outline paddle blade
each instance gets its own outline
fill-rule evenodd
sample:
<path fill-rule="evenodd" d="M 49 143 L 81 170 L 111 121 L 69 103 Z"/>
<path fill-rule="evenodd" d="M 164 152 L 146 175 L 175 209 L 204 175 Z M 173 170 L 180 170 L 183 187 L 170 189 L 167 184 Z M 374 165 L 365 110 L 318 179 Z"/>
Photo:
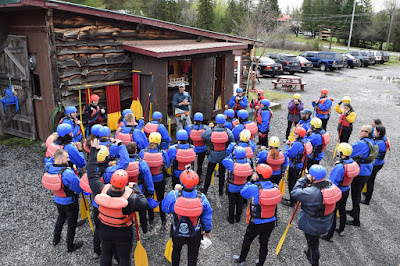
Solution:
<path fill-rule="evenodd" d="M 152 210 L 155 212 L 159 212 L 160 210 L 159 204 L 155 209 Z M 154 198 L 157 202 L 157 195 L 155 191 L 154 194 Z"/>
<path fill-rule="evenodd" d="M 85 201 L 82 197 L 80 203 L 80 209 L 81 219 L 84 220 L 88 218 L 87 213 L 87 211 L 85 207 Z"/>
<path fill-rule="evenodd" d="M 135 264 L 137 266 L 147 266 L 149 265 L 148 262 L 147 254 L 145 250 L 140 241 L 138 241 L 137 244 L 134 254 Z"/>
<path fill-rule="evenodd" d="M 119 110 L 118 112 L 110 113 L 107 114 L 107 125 L 111 130 L 112 131 L 116 130 L 118 127 L 118 121 L 121 116 L 121 112 Z"/>
<path fill-rule="evenodd" d="M 289 166 L 288 164 L 286 171 L 286 180 L 288 180 L 289 170 Z"/>
<path fill-rule="evenodd" d="M 281 193 L 283 198 L 285 191 L 285 185 L 286 187 L 284 179 L 282 178 L 279 184 L 279 190 Z"/>
<path fill-rule="evenodd" d="M 362 190 L 363 194 L 365 192 L 367 192 L 367 184 L 365 184 Z"/>
<path fill-rule="evenodd" d="M 291 223 L 289 223 L 286 229 L 279 242 L 276 249 L 276 255 L 278 255 L 280 251 L 282 246 L 287 234 L 289 229 L 291 225 Z"/>
<path fill-rule="evenodd" d="M 165 247 L 165 249 L 164 254 L 166 259 L 171 263 L 172 263 L 172 255 L 173 245 L 172 238 L 170 238 Z"/>
<path fill-rule="evenodd" d="M 140 102 L 141 101 L 135 100 L 133 100 L 131 105 L 130 108 L 135 116 L 136 119 L 141 119 L 139 118 L 143 117 L 143 108 Z"/>
<path fill-rule="evenodd" d="M 293 127 L 288 139 L 289 139 L 290 142 L 294 142 L 295 138 L 294 137 L 294 127 Z"/>
<path fill-rule="evenodd" d="M 336 154 L 339 143 L 340 142 L 337 142 L 335 148 L 333 155 L 333 159 L 335 159 Z"/>

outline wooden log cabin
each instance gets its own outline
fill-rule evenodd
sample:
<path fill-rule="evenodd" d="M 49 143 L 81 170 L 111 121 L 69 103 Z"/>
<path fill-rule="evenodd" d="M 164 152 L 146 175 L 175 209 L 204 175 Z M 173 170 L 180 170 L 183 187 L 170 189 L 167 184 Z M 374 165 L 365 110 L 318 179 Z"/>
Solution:
<path fill-rule="evenodd" d="M 52 130 L 48 125 L 61 102 L 64 107 L 72 105 L 79 107 L 79 94 L 83 105 L 89 91 L 84 87 L 91 87 L 91 92 L 100 95 L 100 106 L 108 108 L 105 87 L 111 82 L 119 85 L 119 96 L 122 110 L 130 107 L 134 95 L 138 94 L 142 107 L 146 109 L 149 94 L 152 86 L 152 108 L 173 117 L 172 98 L 177 89 L 173 81 L 182 77 L 187 83 L 186 90 L 190 92 L 193 100 L 192 113 L 199 111 L 204 113 L 205 120 L 210 120 L 223 110 L 236 88 L 245 84 L 250 63 L 250 51 L 258 42 L 248 39 L 194 28 L 142 17 L 58 1 L 24 0 L 0 0 L 0 87 L 2 94 L 10 84 L 19 98 L 20 108 L 17 112 L 13 105 L 6 109 L 1 108 L 0 115 L 4 133 L 26 138 L 45 140 Z M 136 75 L 132 70 L 140 71 L 140 82 L 132 77 Z"/>

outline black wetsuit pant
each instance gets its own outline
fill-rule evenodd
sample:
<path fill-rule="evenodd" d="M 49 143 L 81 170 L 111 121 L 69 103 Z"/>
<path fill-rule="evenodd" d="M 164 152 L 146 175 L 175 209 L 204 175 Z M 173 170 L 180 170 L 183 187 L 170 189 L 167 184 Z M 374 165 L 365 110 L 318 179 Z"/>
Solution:
<path fill-rule="evenodd" d="M 353 206 L 352 213 L 354 220 L 355 223 L 358 224 L 360 223 L 360 210 L 361 192 L 369 177 L 370 176 L 363 176 L 357 175 L 353 180 L 351 186 L 351 194 L 352 202 Z"/>
<path fill-rule="evenodd" d="M 157 201 L 161 202 L 160 203 L 159 208 L 160 208 L 160 212 L 161 222 L 166 221 L 166 217 L 165 213 L 161 210 L 162 202 L 163 198 L 164 200 L 165 188 L 165 179 L 162 179 L 164 180 L 158 182 L 154 182 L 154 188 L 155 192 L 157 195 Z M 152 223 L 154 219 L 154 213 L 153 209 L 148 209 L 150 223 Z"/>
<path fill-rule="evenodd" d="M 314 266 L 319 265 L 319 256 L 320 258 L 319 249 L 319 236 L 315 236 L 311 235 L 305 233 L 306 238 L 307 242 L 307 248 L 308 246 L 306 253 L 307 258 L 312 265 Z"/>
<path fill-rule="evenodd" d="M 346 211 L 345 209 L 350 190 L 351 189 L 346 190 L 348 191 L 342 192 L 342 197 L 336 204 L 333 217 L 333 222 L 332 226 L 327 235 L 327 238 L 332 238 L 335 230 L 337 221 L 336 223 L 337 218 L 336 216 L 337 210 L 339 211 L 340 219 L 340 225 L 338 231 L 340 232 L 344 231 L 346 224 L 347 217 L 346 216 Z"/>
<path fill-rule="evenodd" d="M 338 125 L 338 134 L 340 134 L 340 138 L 340 143 L 344 142 L 348 143 L 349 139 L 353 129 L 352 127 L 344 127 L 342 128 L 342 132 L 340 133 L 341 127 L 341 125 Z"/>
<path fill-rule="evenodd" d="M 102 253 L 100 263 L 101 266 L 108 266 L 112 265 L 112 260 L 114 253 L 117 255 L 119 264 L 121 266 L 131 266 L 131 258 L 133 242 L 133 226 L 123 227 L 113 227 L 105 225 L 102 223 L 100 223 L 100 228 L 99 232 L 101 240 L 102 249 Z"/>
<path fill-rule="evenodd" d="M 288 178 L 289 194 L 293 189 L 297 181 L 300 177 L 301 171 L 302 173 L 302 168 L 298 169 L 292 168 L 294 167 L 289 167 L 289 174 Z M 297 201 L 293 199 L 291 195 L 290 196 L 290 202 L 292 203 L 296 203 Z"/>
<path fill-rule="evenodd" d="M 382 165 L 374 165 L 373 168 L 371 175 L 367 182 L 367 187 L 366 196 L 365 200 L 368 202 L 371 200 L 374 188 L 374 184 L 376 177 L 377 173 L 381 170 L 384 164 L 380 164 Z"/>
<path fill-rule="evenodd" d="M 68 225 L 66 241 L 67 241 L 67 247 L 68 249 L 72 249 L 76 230 L 79 208 L 78 201 L 74 202 L 74 203 L 66 205 L 56 204 L 58 212 L 58 216 L 56 222 L 54 232 L 54 239 L 60 239 L 63 226 L 66 220 Z"/>
<path fill-rule="evenodd" d="M 228 195 L 229 206 L 228 208 L 229 218 L 232 222 L 235 218 L 237 222 L 240 222 L 240 220 L 243 208 L 243 199 L 240 193 L 232 193 L 228 191 L 227 193 Z"/>
<path fill-rule="evenodd" d="M 200 183 L 202 178 L 203 168 L 203 163 L 206 155 L 206 151 L 199 153 L 197 153 L 198 163 L 197 161 L 198 165 L 198 168 L 197 173 L 199 177 L 199 185 Z"/>
<path fill-rule="evenodd" d="M 197 264 L 198 255 L 201 241 L 202 237 L 202 235 L 199 230 L 196 235 L 195 237 L 172 237 L 173 244 L 172 259 L 172 265 L 174 266 L 178 266 L 180 262 L 180 258 L 182 247 L 186 244 L 188 247 L 188 266 L 196 266 Z"/>
<path fill-rule="evenodd" d="M 207 195 L 208 189 L 210 185 L 211 181 L 212 174 L 214 170 L 217 163 L 208 162 L 206 177 L 204 185 L 203 193 Z M 222 195 L 223 193 L 224 186 L 225 180 L 225 167 L 220 162 L 218 171 L 219 173 L 219 194 Z"/>

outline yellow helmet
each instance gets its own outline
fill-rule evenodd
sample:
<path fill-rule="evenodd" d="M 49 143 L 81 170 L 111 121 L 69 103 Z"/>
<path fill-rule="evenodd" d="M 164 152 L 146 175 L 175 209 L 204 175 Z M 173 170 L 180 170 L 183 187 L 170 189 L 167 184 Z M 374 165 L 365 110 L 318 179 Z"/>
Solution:
<path fill-rule="evenodd" d="M 151 143 L 155 143 L 159 145 L 160 145 L 161 141 L 161 134 L 158 132 L 152 132 L 149 136 L 149 142 Z"/>
<path fill-rule="evenodd" d="M 340 145 L 338 147 L 339 152 L 340 152 L 345 156 L 350 156 L 352 153 L 353 149 L 351 145 L 347 143 L 343 142 L 344 143 L 340 143 Z"/>
<path fill-rule="evenodd" d="M 342 100 L 342 102 L 346 103 L 350 103 L 351 102 L 351 98 L 348 96 L 344 96 Z"/>
<path fill-rule="evenodd" d="M 280 144 L 279 138 L 275 136 L 272 136 L 269 141 L 269 144 L 267 144 L 271 147 L 276 147 L 278 148 Z"/>
<path fill-rule="evenodd" d="M 301 96 L 299 93 L 295 93 L 293 96 L 293 98 L 298 99 L 296 100 L 300 100 Z"/>
<path fill-rule="evenodd" d="M 99 151 L 97 153 L 97 162 L 105 162 L 110 153 L 109 154 L 109 149 L 105 146 L 103 145 L 98 146 L 100 147 Z"/>
<path fill-rule="evenodd" d="M 239 137 L 240 141 L 244 142 L 248 142 L 249 141 L 251 137 L 251 132 L 247 129 L 245 129 L 241 131 L 239 135 Z"/>
<path fill-rule="evenodd" d="M 322 124 L 322 122 L 320 118 L 314 117 L 312 120 L 311 118 L 310 125 L 312 125 L 316 128 L 321 128 Z"/>

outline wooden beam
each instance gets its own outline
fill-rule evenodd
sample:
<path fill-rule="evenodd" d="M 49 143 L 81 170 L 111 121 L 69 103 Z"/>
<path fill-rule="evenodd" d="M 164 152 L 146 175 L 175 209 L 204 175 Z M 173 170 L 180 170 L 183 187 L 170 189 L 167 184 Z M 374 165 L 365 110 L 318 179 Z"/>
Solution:
<path fill-rule="evenodd" d="M 76 86 L 69 86 L 68 85 L 67 90 L 77 90 L 86 89 L 90 88 L 90 89 L 103 87 L 111 85 L 124 84 L 124 81 L 122 80 L 120 80 L 118 81 L 102 82 L 89 84 L 85 84 Z"/>

